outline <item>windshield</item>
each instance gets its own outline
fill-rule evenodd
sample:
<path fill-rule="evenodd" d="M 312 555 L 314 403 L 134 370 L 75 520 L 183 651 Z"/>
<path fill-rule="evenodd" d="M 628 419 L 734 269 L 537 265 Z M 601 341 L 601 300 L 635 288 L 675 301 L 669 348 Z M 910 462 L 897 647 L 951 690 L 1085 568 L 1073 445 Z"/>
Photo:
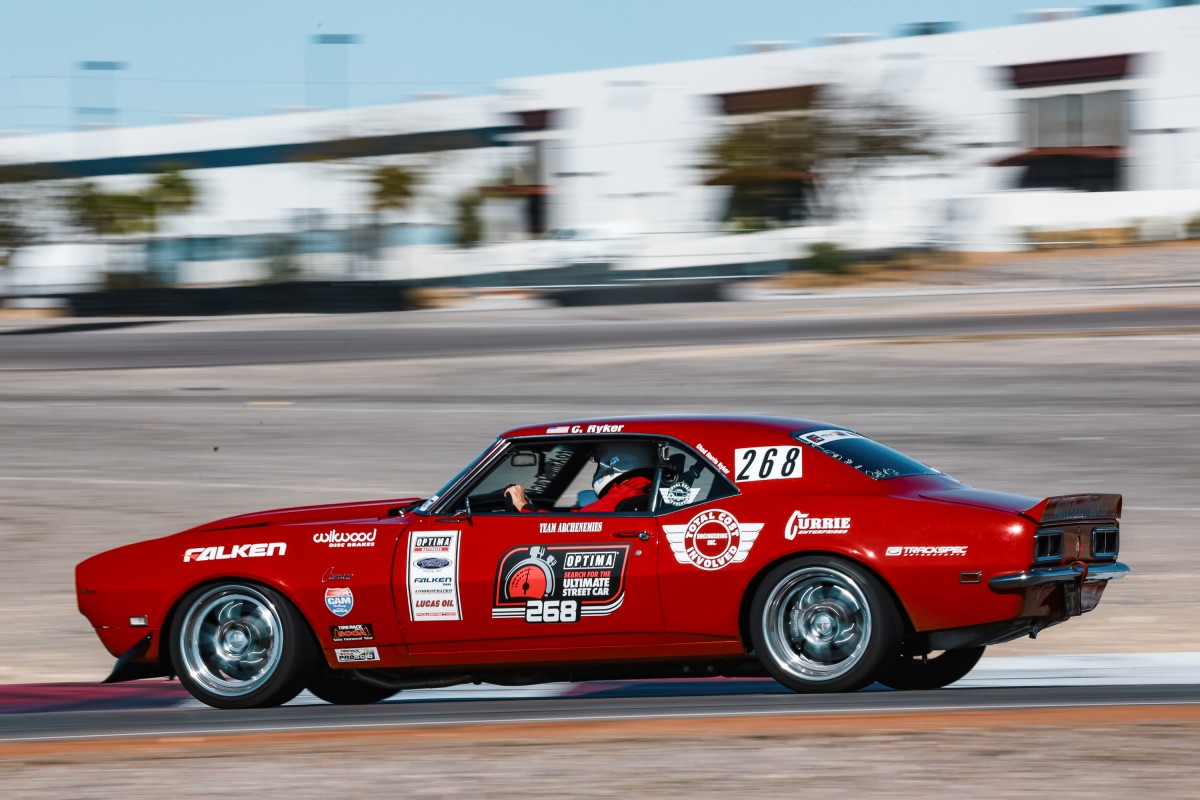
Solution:
<path fill-rule="evenodd" d="M 879 443 L 848 430 L 840 429 L 821 429 L 794 432 L 793 438 L 855 469 L 876 480 L 880 480 L 917 475 L 941 474 L 934 469 Z"/>
<path fill-rule="evenodd" d="M 483 459 L 497 447 L 501 440 L 497 439 L 486 448 L 480 455 L 473 459 L 437 492 L 424 501 L 414 510 L 418 513 L 424 513 L 451 489 Z"/>

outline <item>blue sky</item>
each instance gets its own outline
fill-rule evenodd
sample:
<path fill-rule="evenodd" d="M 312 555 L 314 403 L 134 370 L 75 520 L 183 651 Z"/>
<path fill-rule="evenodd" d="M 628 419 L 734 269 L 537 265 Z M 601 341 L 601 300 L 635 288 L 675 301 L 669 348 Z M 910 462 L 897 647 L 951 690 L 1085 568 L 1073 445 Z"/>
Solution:
<path fill-rule="evenodd" d="M 155 124 L 182 114 L 241 116 L 307 103 L 306 75 L 312 65 L 318 78 L 336 78 L 336 50 L 305 44 L 315 34 L 358 34 L 362 41 L 346 48 L 349 103 L 360 105 L 399 102 L 428 91 L 478 95 L 502 78 L 728 55 L 746 41 L 781 40 L 807 44 L 826 34 L 844 32 L 894 33 L 907 22 L 951 20 L 973 28 L 1012 24 L 1024 10 L 1057 5 L 1036 0 L 769 0 L 742 2 L 727 0 L 440 0 L 433 2 L 366 0 L 207 0 L 203 3 L 171 0 L 0 0 L 0 130 L 49 131 L 72 127 L 75 106 L 118 107 L 123 124 Z M 74 65 L 84 60 L 122 62 L 127 66 L 112 79 L 73 80 Z M 326 98 L 337 95 L 335 89 L 316 89 Z"/>

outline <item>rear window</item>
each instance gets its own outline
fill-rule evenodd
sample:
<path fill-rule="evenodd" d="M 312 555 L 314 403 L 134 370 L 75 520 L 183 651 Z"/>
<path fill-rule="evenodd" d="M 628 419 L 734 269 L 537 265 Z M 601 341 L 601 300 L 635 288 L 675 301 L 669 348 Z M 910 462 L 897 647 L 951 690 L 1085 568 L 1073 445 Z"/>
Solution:
<path fill-rule="evenodd" d="M 934 469 L 877 442 L 845 429 L 821 429 L 794 432 L 793 438 L 855 469 L 876 480 L 882 480 L 917 475 L 939 474 L 938 470 Z"/>

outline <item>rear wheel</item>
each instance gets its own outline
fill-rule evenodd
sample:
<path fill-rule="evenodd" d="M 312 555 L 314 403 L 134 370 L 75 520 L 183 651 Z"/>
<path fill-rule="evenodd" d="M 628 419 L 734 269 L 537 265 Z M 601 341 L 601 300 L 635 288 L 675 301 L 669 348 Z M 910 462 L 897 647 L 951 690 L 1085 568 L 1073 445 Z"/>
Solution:
<path fill-rule="evenodd" d="M 388 698 L 397 693 L 396 689 L 383 688 L 357 679 L 350 670 L 336 670 L 321 664 L 308 679 L 306 688 L 314 695 L 325 702 L 338 705 L 353 705 L 372 704 Z"/>
<path fill-rule="evenodd" d="M 781 683 L 796 692 L 832 692 L 856 690 L 872 682 L 880 671 L 895 658 L 901 631 L 900 617 L 888 593 L 872 574 L 852 563 L 825 557 L 802 557 L 776 567 L 765 578 L 751 605 L 751 636 L 756 651 L 765 668 Z"/>
<path fill-rule="evenodd" d="M 984 646 L 945 651 L 935 656 L 927 655 L 913 656 L 900 654 L 890 667 L 886 668 L 877 680 L 884 685 L 897 690 L 925 690 L 941 688 L 957 681 L 969 673 L 979 661 L 984 651 Z"/>
<path fill-rule="evenodd" d="M 241 582 L 226 582 L 198 588 L 184 598 L 169 640 L 172 661 L 185 688 L 202 703 L 218 708 L 246 708 L 275 706 L 291 700 L 298 694 L 316 656 L 315 645 L 302 617 L 281 594 L 265 587 Z"/>

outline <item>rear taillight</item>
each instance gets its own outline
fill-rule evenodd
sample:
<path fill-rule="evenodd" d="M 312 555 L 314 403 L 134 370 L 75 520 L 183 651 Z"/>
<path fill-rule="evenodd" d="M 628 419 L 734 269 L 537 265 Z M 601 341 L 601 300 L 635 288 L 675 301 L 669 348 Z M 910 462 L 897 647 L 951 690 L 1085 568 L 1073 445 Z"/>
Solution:
<path fill-rule="evenodd" d="M 1091 533 L 1092 539 L 1092 555 L 1096 558 L 1116 558 L 1119 550 L 1119 529 L 1115 526 L 1099 526 L 1093 528 Z"/>
<path fill-rule="evenodd" d="M 1063 532 L 1059 530 L 1040 530 L 1036 533 L 1034 562 L 1058 562 L 1062 560 L 1063 554 Z"/>

